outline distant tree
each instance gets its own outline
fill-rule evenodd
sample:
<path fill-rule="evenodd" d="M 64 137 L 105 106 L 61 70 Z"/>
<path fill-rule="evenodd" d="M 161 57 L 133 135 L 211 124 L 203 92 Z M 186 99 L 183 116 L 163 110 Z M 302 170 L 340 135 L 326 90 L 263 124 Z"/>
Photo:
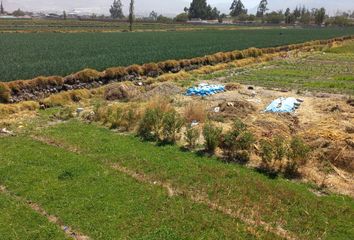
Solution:
<path fill-rule="evenodd" d="M 184 12 L 179 14 L 175 17 L 175 21 L 178 22 L 187 22 L 188 20 L 188 14 Z"/>
<path fill-rule="evenodd" d="M 293 14 L 296 20 L 300 18 L 301 16 L 301 11 L 300 7 L 296 7 L 293 12 Z"/>
<path fill-rule="evenodd" d="M 17 16 L 25 16 L 25 12 L 21 11 L 23 10 L 17 9 L 19 10 L 15 10 L 12 14 L 12 15 Z"/>
<path fill-rule="evenodd" d="M 268 4 L 268 1 L 266 0 L 261 0 L 257 10 L 257 17 L 263 17 L 265 13 L 270 9 L 267 8 Z"/>
<path fill-rule="evenodd" d="M 63 11 L 63 19 L 66 20 L 67 20 L 67 16 L 66 11 Z"/>
<path fill-rule="evenodd" d="M 149 15 L 149 19 L 150 19 L 154 21 L 156 21 L 158 17 L 158 14 L 154 11 L 152 11 Z"/>
<path fill-rule="evenodd" d="M 323 23 L 326 17 L 326 12 L 325 8 L 319 8 L 321 9 L 317 9 L 315 12 L 315 16 L 314 14 L 315 19 L 315 23 L 318 25 L 324 24 Z"/>
<path fill-rule="evenodd" d="M 230 14 L 232 17 L 237 17 L 243 14 L 247 14 L 247 9 L 245 9 L 245 7 L 241 0 L 234 0 L 230 8 L 231 11 Z"/>
<path fill-rule="evenodd" d="M 184 12 L 188 14 L 189 10 L 186 6 L 184 9 Z"/>
<path fill-rule="evenodd" d="M 287 8 L 284 15 L 285 17 L 285 22 L 286 24 L 290 24 L 291 22 L 291 13 L 290 8 Z"/>
<path fill-rule="evenodd" d="M 194 18 L 207 19 L 208 13 L 209 10 L 211 13 L 211 7 L 207 5 L 207 4 L 206 0 L 193 0 L 190 5 L 189 9 L 188 10 L 188 15 L 190 19 Z"/>
<path fill-rule="evenodd" d="M 266 22 L 270 23 L 277 24 L 281 23 L 284 19 L 284 15 L 282 11 L 277 11 L 279 12 L 274 11 L 270 13 L 267 13 L 265 16 L 265 18 Z"/>
<path fill-rule="evenodd" d="M 1 0 L 0 9 L 0 14 L 5 14 L 5 11 L 3 6 L 3 2 Z"/>
<path fill-rule="evenodd" d="M 172 23 L 173 21 L 173 19 L 168 17 L 162 16 L 164 15 L 160 15 L 157 17 L 157 21 L 161 23 Z"/>
<path fill-rule="evenodd" d="M 112 18 L 115 19 L 120 19 L 124 18 L 123 9 L 122 10 L 123 4 L 122 5 L 121 0 L 114 0 L 113 4 L 111 5 L 110 12 Z"/>
<path fill-rule="evenodd" d="M 300 22 L 303 24 L 310 24 L 311 20 L 311 12 L 309 10 L 305 9 L 303 9 L 301 13 Z"/>
<path fill-rule="evenodd" d="M 134 14 L 134 0 L 132 0 L 130 1 L 129 12 L 129 27 L 130 31 L 133 31 Z"/>
<path fill-rule="evenodd" d="M 220 14 L 220 12 L 215 6 L 211 11 L 208 17 L 208 19 L 214 20 L 219 18 Z"/>

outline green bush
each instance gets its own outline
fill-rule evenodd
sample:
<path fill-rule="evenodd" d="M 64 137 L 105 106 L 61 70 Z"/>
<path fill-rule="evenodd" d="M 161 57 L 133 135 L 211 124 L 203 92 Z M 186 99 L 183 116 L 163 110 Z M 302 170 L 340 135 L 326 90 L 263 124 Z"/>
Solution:
<path fill-rule="evenodd" d="M 147 109 L 144 114 L 142 119 L 140 122 L 138 129 L 138 135 L 143 139 L 149 141 L 155 141 L 159 140 L 160 132 L 162 125 L 163 116 L 163 112 L 156 108 L 152 108 L 154 109 Z"/>
<path fill-rule="evenodd" d="M 203 130 L 203 134 L 205 141 L 205 150 L 210 153 L 214 153 L 216 149 L 220 144 L 221 140 L 222 128 L 217 127 L 213 124 L 211 122 L 207 122 L 204 127 Z"/>
<path fill-rule="evenodd" d="M 164 113 L 162 124 L 162 139 L 160 139 L 160 141 L 168 143 L 174 143 L 177 141 L 178 135 L 179 134 L 184 123 L 184 119 L 175 111 L 172 111 Z"/>
<path fill-rule="evenodd" d="M 262 161 L 262 168 L 268 170 L 270 169 L 270 167 L 272 164 L 274 156 L 273 147 L 272 143 L 268 140 L 262 139 L 260 142 L 260 154 Z"/>
<path fill-rule="evenodd" d="M 288 155 L 288 162 L 285 169 L 285 176 L 289 177 L 293 177 L 297 175 L 298 175 L 298 168 L 301 166 L 306 164 L 310 151 L 310 150 L 309 146 L 305 144 L 303 140 L 299 137 L 295 137 L 291 140 Z"/>
<path fill-rule="evenodd" d="M 195 149 L 197 142 L 200 136 L 200 130 L 197 128 L 192 127 L 189 125 L 188 124 L 187 130 L 185 135 L 185 139 L 187 143 L 188 148 L 192 150 L 193 149 Z"/>
<path fill-rule="evenodd" d="M 240 120 L 236 119 L 234 123 L 233 127 L 223 138 L 221 146 L 224 152 L 228 159 L 232 161 L 236 161 L 244 163 L 249 161 L 249 157 L 245 157 L 246 155 L 249 156 L 248 152 L 251 150 L 251 145 L 255 142 L 255 138 L 253 134 L 247 130 L 247 126 Z"/>

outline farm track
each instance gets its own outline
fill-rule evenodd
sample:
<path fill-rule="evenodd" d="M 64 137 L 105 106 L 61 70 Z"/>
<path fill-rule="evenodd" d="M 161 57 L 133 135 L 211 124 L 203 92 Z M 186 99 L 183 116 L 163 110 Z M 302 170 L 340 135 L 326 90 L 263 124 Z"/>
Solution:
<path fill-rule="evenodd" d="M 87 240 L 91 239 L 91 238 L 81 233 L 77 230 L 67 225 L 61 220 L 56 216 L 50 214 L 42 207 L 38 204 L 22 197 L 16 195 L 9 191 L 5 186 L 1 185 L 0 186 L 0 193 L 5 195 L 16 201 L 23 203 L 34 211 L 48 220 L 48 222 L 52 223 L 59 227 L 68 237 L 77 240 Z"/>
<path fill-rule="evenodd" d="M 234 211 L 231 209 L 223 206 L 214 201 L 209 200 L 206 193 L 196 192 L 181 189 L 175 186 L 166 181 L 162 181 L 154 179 L 154 178 L 143 173 L 140 173 L 125 167 L 124 167 L 119 164 L 115 163 L 113 164 L 106 164 L 106 166 L 119 172 L 129 176 L 139 182 L 145 183 L 165 189 L 169 197 L 177 196 L 181 196 L 187 198 L 193 202 L 199 204 L 205 205 L 212 210 L 217 211 L 234 218 L 238 219 L 243 222 L 248 226 L 247 229 L 252 235 L 257 236 L 257 229 L 253 226 L 261 227 L 265 231 L 276 235 L 284 239 L 290 240 L 294 240 L 299 239 L 295 234 L 288 231 L 280 226 L 274 227 L 270 224 L 261 220 L 255 220 L 246 216 L 240 212 L 244 209 L 239 209 L 238 211 Z M 31 138 L 44 144 L 56 147 L 77 154 L 84 153 L 77 147 L 68 147 L 68 144 L 64 144 L 58 141 L 47 137 L 37 136 L 32 135 Z"/>

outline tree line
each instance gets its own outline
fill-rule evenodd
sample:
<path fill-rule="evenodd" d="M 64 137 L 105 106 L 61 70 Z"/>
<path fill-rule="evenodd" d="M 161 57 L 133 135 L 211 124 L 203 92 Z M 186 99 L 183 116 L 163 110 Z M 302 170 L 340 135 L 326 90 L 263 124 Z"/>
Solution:
<path fill-rule="evenodd" d="M 284 12 L 283 10 L 277 11 L 269 11 L 268 6 L 268 0 L 260 0 L 256 14 L 248 14 L 248 11 L 241 0 L 232 0 L 230 7 L 230 12 L 228 14 L 222 13 L 216 8 L 207 3 L 207 0 L 192 0 L 189 7 L 185 7 L 183 12 L 177 15 L 174 19 L 166 17 L 153 11 L 150 13 L 149 17 L 144 19 L 161 22 L 185 22 L 189 20 L 199 19 L 202 20 L 217 20 L 221 22 L 226 18 L 231 18 L 235 21 L 244 22 L 257 22 L 277 24 L 281 23 L 290 24 L 300 23 L 301 24 L 309 24 L 313 23 L 321 26 L 323 23 L 335 25 L 347 25 L 349 22 L 349 18 L 354 18 L 354 12 L 347 12 L 337 13 L 335 17 L 329 17 L 326 12 L 326 8 L 317 8 L 309 9 L 304 6 L 302 7 L 297 7 L 292 10 L 288 7 Z M 123 13 L 123 6 L 121 0 L 114 0 L 113 4 L 111 5 L 110 12 L 112 19 L 124 19 L 126 18 Z M 135 14 L 130 11 L 128 19 L 132 22 Z M 134 6 L 134 1 L 131 1 L 131 6 Z"/>

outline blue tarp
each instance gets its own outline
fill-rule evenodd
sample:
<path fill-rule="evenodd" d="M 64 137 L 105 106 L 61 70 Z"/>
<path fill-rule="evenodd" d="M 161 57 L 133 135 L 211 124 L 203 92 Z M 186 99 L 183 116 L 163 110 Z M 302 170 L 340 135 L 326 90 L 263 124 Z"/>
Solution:
<path fill-rule="evenodd" d="M 291 97 L 287 98 L 282 98 L 284 97 L 274 100 L 265 110 L 265 112 L 282 113 L 289 113 L 293 112 L 300 106 L 301 102 L 295 98 Z"/>
<path fill-rule="evenodd" d="M 220 92 L 224 92 L 225 90 L 225 86 L 221 85 L 215 85 L 203 84 L 199 84 L 198 87 L 192 87 L 188 89 L 187 90 L 186 95 L 189 96 L 194 96 L 192 95 L 201 96 L 207 96 L 215 94 Z"/>

